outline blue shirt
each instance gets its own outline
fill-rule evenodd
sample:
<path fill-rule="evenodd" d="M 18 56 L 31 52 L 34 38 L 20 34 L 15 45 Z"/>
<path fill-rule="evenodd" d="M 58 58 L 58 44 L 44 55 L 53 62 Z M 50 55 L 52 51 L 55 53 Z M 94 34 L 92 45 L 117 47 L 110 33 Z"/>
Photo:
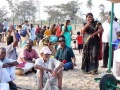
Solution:
<path fill-rule="evenodd" d="M 16 33 L 16 36 L 18 40 L 19 43 L 20 40 L 20 34 L 18 33 Z"/>
<path fill-rule="evenodd" d="M 115 50 L 118 49 L 119 45 L 120 47 L 120 39 L 115 40 L 112 44 L 115 48 Z"/>
<path fill-rule="evenodd" d="M 64 48 L 59 48 L 56 53 L 55 56 L 55 58 L 59 60 L 59 61 L 66 60 L 68 62 L 72 62 L 72 59 L 71 58 L 75 57 L 75 56 L 72 49 L 69 47 L 65 46 Z"/>

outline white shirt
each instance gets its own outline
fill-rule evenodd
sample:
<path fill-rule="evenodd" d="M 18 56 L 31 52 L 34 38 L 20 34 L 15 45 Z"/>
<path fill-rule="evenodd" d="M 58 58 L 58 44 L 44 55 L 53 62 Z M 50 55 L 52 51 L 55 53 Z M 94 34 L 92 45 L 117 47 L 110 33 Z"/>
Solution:
<path fill-rule="evenodd" d="M 14 60 L 7 58 L 6 58 L 2 61 L 1 59 L 0 62 L 0 68 L 4 67 L 3 66 L 3 64 L 7 63 L 14 62 Z"/>
<path fill-rule="evenodd" d="M 76 49 L 76 44 L 73 43 L 72 46 L 73 49 Z"/>
<path fill-rule="evenodd" d="M 5 29 L 9 28 L 8 27 L 8 22 L 6 21 L 3 22 L 4 28 Z"/>
<path fill-rule="evenodd" d="M 17 60 L 17 55 L 16 48 L 13 48 L 13 43 L 7 46 L 6 47 L 6 57 L 14 60 Z"/>
<path fill-rule="evenodd" d="M 39 65 L 46 68 L 53 70 L 59 66 L 60 65 L 60 61 L 57 60 L 53 58 L 50 58 L 47 62 L 43 62 L 45 61 L 41 58 L 40 58 L 36 60 L 35 65 Z M 52 75 L 51 74 L 49 71 L 48 74 L 46 70 L 44 70 L 44 73 L 43 78 L 48 78 Z M 38 73 L 40 70 L 37 70 Z"/>
<path fill-rule="evenodd" d="M 35 28 L 30 28 L 30 34 L 31 32 L 30 39 L 32 39 L 34 42 L 35 36 Z"/>
<path fill-rule="evenodd" d="M 110 23 L 107 21 L 105 21 L 102 26 L 103 26 L 104 31 L 103 32 L 102 38 L 102 42 L 107 43 L 111 42 L 110 41 Z M 113 27 L 112 38 L 112 42 L 116 40 L 117 38 L 117 32 L 119 32 L 120 31 L 120 27 L 118 23 L 114 21 L 113 22 Z"/>

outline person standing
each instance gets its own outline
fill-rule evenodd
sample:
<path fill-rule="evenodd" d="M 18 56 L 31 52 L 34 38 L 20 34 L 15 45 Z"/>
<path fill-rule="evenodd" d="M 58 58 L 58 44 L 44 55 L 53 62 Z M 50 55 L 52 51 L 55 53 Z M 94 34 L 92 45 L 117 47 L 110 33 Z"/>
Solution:
<path fill-rule="evenodd" d="M 3 42 L 4 40 L 3 35 L 4 37 L 3 28 L 4 27 L 2 23 L 0 21 L 0 41 L 2 41 Z"/>
<path fill-rule="evenodd" d="M 81 70 L 82 68 L 83 72 L 91 74 L 93 74 L 93 75 L 98 73 L 98 64 L 99 66 L 98 62 L 99 64 L 98 60 L 100 48 L 100 41 L 99 34 L 101 34 L 103 30 L 101 23 L 97 21 L 94 21 L 93 16 L 93 14 L 91 13 L 87 13 L 86 18 L 87 22 L 83 28 L 82 31 L 83 34 L 84 32 L 84 39 L 83 37 L 84 43 L 83 50 L 82 61 L 82 65 Z"/>
<path fill-rule="evenodd" d="M 29 31 L 25 30 L 24 31 L 24 27 L 23 29 L 21 25 L 19 25 L 19 30 L 20 28 L 19 32 L 20 30 L 21 42 L 21 47 L 24 48 L 26 44 L 28 39 L 29 39 Z M 26 27 L 26 29 L 27 29 L 27 28 Z"/>
<path fill-rule="evenodd" d="M 103 50 L 103 66 L 101 67 L 106 68 L 107 68 L 108 61 L 109 53 L 109 49 L 110 35 L 110 19 L 111 13 L 110 11 L 107 19 L 103 24 L 103 27 L 104 31 L 102 36 Z M 117 38 L 117 34 L 120 30 L 120 28 L 119 24 L 115 21 L 113 21 L 113 27 L 112 32 L 113 30 L 112 35 L 112 42 L 116 40 Z M 112 56 L 113 58 L 113 55 Z M 113 60 L 112 61 L 113 63 Z"/>
<path fill-rule="evenodd" d="M 35 32 L 36 36 L 41 30 L 42 29 L 38 26 L 40 25 L 38 25 Z"/>
<path fill-rule="evenodd" d="M 29 25 L 27 19 L 22 26 L 22 30 L 29 30 Z"/>
<path fill-rule="evenodd" d="M 50 29 L 51 35 L 56 35 L 56 24 L 53 24 Z"/>
<path fill-rule="evenodd" d="M 8 23 L 6 19 L 5 19 L 3 23 L 4 28 L 3 26 L 4 32 L 6 32 L 8 27 Z"/>
<path fill-rule="evenodd" d="M 8 33 L 7 40 L 6 53 L 6 57 L 14 60 L 17 60 L 17 53 L 16 48 L 18 45 L 18 41 L 15 33 L 15 29 L 13 25 L 11 25 L 13 24 L 9 25 L 9 29 L 7 35 Z"/>
<path fill-rule="evenodd" d="M 58 24 L 56 28 L 56 35 L 58 38 L 61 34 L 61 30 L 62 32 L 61 28 L 62 29 L 60 24 Z"/>
<path fill-rule="evenodd" d="M 49 27 L 48 26 L 45 32 L 44 31 L 44 36 L 47 37 L 49 37 L 51 34 Z"/>
<path fill-rule="evenodd" d="M 3 40 L 5 43 L 6 32 L 8 28 L 8 23 L 6 19 L 5 19 L 3 23 L 3 27 L 4 25 L 3 30 Z"/>
<path fill-rule="evenodd" d="M 40 39 L 42 40 L 44 38 L 44 34 L 46 30 L 46 26 L 44 26 L 42 30 L 40 32 Z"/>
<path fill-rule="evenodd" d="M 76 38 L 78 46 L 79 54 L 83 53 L 82 52 L 83 46 L 83 39 L 81 35 L 80 36 L 80 32 L 77 32 L 77 36 L 78 35 Z"/>
<path fill-rule="evenodd" d="M 30 34 L 30 39 L 33 40 L 34 43 L 35 37 L 35 29 L 32 23 L 30 26 L 30 32 L 31 36 Z"/>
<path fill-rule="evenodd" d="M 70 20 L 67 20 L 66 23 L 66 25 L 62 27 L 62 33 L 60 34 L 64 35 L 65 39 L 65 42 L 66 46 L 71 47 L 71 42 L 72 30 L 72 26 L 70 24 Z"/>

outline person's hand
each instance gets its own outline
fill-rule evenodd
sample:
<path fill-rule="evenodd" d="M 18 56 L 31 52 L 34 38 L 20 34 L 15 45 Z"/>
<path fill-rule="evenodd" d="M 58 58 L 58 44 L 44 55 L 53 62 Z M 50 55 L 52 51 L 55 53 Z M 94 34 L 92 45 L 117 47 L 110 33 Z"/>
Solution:
<path fill-rule="evenodd" d="M 90 37 L 91 38 L 95 37 L 94 36 L 93 33 Z"/>
<path fill-rule="evenodd" d="M 50 69 L 46 70 L 52 74 L 53 72 L 54 71 Z"/>
<path fill-rule="evenodd" d="M 22 63 L 23 62 L 25 62 L 27 61 L 23 58 L 21 58 Z"/>
<path fill-rule="evenodd" d="M 55 77 L 57 76 L 57 71 L 55 70 L 52 72 L 52 76 Z"/>
<path fill-rule="evenodd" d="M 73 66 L 77 66 L 77 64 L 75 63 L 73 63 Z"/>
<path fill-rule="evenodd" d="M 90 25 L 90 23 L 88 21 L 86 25 L 85 26 L 85 27 L 89 27 Z"/>

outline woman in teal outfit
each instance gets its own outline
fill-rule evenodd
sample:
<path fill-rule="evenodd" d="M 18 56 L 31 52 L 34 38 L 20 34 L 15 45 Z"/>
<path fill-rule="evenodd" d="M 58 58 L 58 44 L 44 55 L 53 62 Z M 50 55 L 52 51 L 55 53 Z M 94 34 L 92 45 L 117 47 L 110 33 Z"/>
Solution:
<path fill-rule="evenodd" d="M 71 42 L 72 30 L 72 26 L 70 24 L 70 20 L 67 20 L 66 23 L 66 25 L 62 27 L 62 35 L 64 35 L 65 39 L 66 46 L 71 47 Z"/>

